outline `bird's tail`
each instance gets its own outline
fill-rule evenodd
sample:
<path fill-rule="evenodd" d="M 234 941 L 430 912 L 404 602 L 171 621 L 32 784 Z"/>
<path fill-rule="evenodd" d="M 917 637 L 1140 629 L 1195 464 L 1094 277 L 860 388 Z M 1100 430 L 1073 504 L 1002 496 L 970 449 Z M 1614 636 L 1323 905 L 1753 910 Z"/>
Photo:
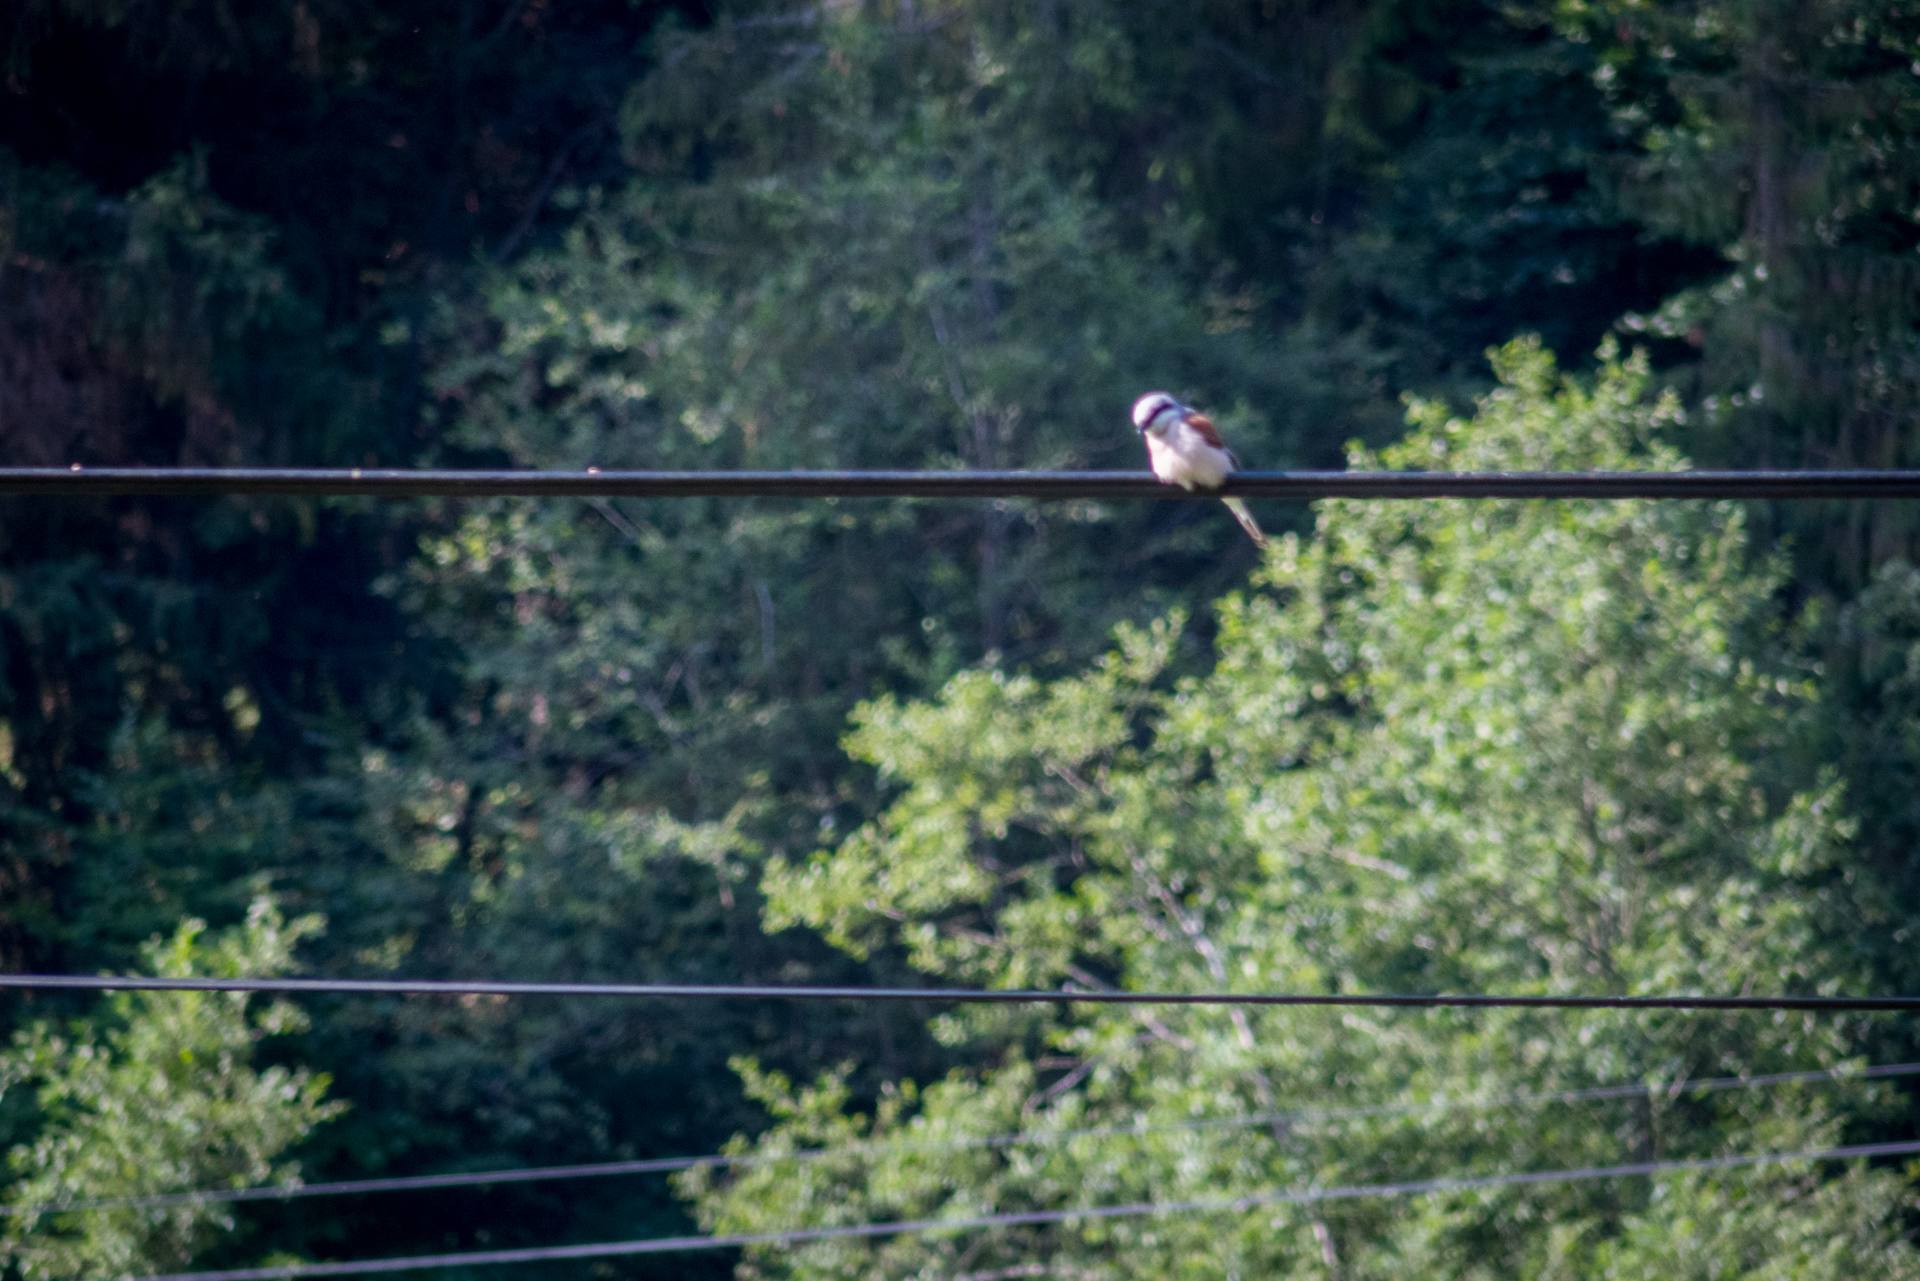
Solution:
<path fill-rule="evenodd" d="M 1264 548 L 1267 543 L 1267 538 L 1242 500 L 1236 497 L 1224 497 L 1222 501 L 1251 538 L 1257 547 Z"/>

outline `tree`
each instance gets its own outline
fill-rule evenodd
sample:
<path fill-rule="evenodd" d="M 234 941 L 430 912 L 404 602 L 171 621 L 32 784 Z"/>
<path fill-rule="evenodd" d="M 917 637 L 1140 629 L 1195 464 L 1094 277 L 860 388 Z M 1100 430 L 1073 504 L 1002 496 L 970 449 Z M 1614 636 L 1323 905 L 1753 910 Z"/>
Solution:
<path fill-rule="evenodd" d="M 1850 831 L 1831 780 L 1768 768 L 1779 743 L 1808 724 L 1807 683 L 1772 640 L 1777 567 L 1752 560 L 1741 514 L 1729 505 L 1634 502 L 1326 503 L 1313 536 L 1276 546 L 1253 593 L 1223 599 L 1215 669 L 1168 683 L 1181 618 L 1120 630 L 1116 649 L 1087 674 L 1050 682 L 977 669 L 957 675 L 932 702 L 868 702 L 847 745 L 897 789 L 888 810 L 828 851 L 768 866 L 769 926 L 805 922 L 853 952 L 897 942 L 942 980 L 995 987 L 1613 993 L 1838 990 L 1861 973 L 1843 938 L 1875 915 L 1865 878 L 1837 875 Z M 1344 1103 L 1407 1103 L 1846 1063 L 1869 1021 L 1660 1013 L 962 1009 L 935 1020 L 935 1034 L 987 1061 L 923 1087 L 900 1083 L 863 1116 L 833 1074 L 806 1089 L 742 1065 L 779 1124 L 744 1152 L 873 1146 L 683 1183 L 717 1231 L 1150 1201 L 1816 1146 L 1876 1116 L 1872 1090 L 1751 1091 L 1700 1101 L 1655 1090 L 1622 1103 L 1463 1108 L 1193 1129 L 1190 1122 Z M 1811 1168 L 1770 1167 L 1742 1172 L 1575 1184 L 754 1250 L 749 1276 L 981 1275 L 1042 1266 L 1059 1275 L 1568 1275 L 1656 1267 L 1692 1274 L 1915 1274 L 1920 1257 L 1898 1239 L 1899 1179 L 1858 1169 L 1829 1185 Z M 1470 423 L 1418 404 L 1406 442 L 1353 464 L 1497 469 L 1674 468 L 1684 461 L 1659 439 L 1680 414 L 1672 397 L 1644 400 L 1645 363 L 1608 357 L 1590 389 L 1562 379 L 1539 348 L 1517 343 L 1495 359 L 1502 382 Z M 1031 1141 L 943 1150 L 937 1140 L 1011 1132 Z M 1717 1214 L 1728 1226 L 1708 1248 L 1691 1222 Z M 1052 1144 L 1047 1135 L 1091 1125 L 1120 1131 Z"/>
<path fill-rule="evenodd" d="M 1321 243 L 1303 289 L 1307 314 L 1325 334 L 1360 332 L 1378 353 L 1388 387 L 1461 402 L 1488 387 L 1484 350 L 1528 332 L 1559 353 L 1589 353 L 1625 314 L 1651 311 L 1676 292 L 1724 274 L 1719 244 L 1692 244 L 1681 230 L 1639 216 L 1620 201 L 1616 173 L 1635 158 L 1634 140 L 1610 112 L 1593 45 L 1559 37 L 1547 14 L 1521 6 L 1494 7 L 1450 0 L 1402 0 L 1372 6 L 1332 81 L 1324 147 L 1341 159 L 1328 167 L 1339 181 L 1317 230 Z"/>
<path fill-rule="evenodd" d="M 1749 386 L 1760 318 L 1789 330 L 1796 370 L 1871 369 L 1825 319 L 1803 288 L 1717 307 L 1696 351 L 1666 298 L 1744 267 L 1740 216 L 1681 218 L 1682 196 L 1752 165 L 1746 125 L 1753 33 L 1802 20 L 1760 9 L 1668 8 L 1709 22 L 1660 57 L 1663 14 L 1406 0 L 859 4 L 278 0 L 248 6 L 29 0 L 0 13 L 0 450 L 10 462 L 729 466 L 1132 465 L 1140 455 L 1123 417 L 1132 394 L 1158 382 L 1215 408 L 1252 465 L 1332 464 L 1344 439 L 1391 440 L 1403 389 L 1457 397 L 1485 387 L 1484 347 L 1527 329 L 1581 352 L 1628 310 L 1690 403 L 1675 432 L 1702 461 L 1739 458 L 1748 427 L 1692 406 Z M 860 982 L 898 977 L 915 940 L 883 931 L 859 957 L 802 928 L 764 932 L 759 871 L 866 825 L 890 796 L 872 763 L 839 750 L 847 711 L 882 694 L 913 704 L 995 652 L 1008 680 L 1049 684 L 1094 662 L 1116 624 L 1197 610 L 1147 693 L 1208 667 L 1220 615 L 1201 606 L 1241 583 L 1252 554 L 1211 505 L 207 503 L 145 499 L 0 503 L 0 951 L 15 968 L 131 968 L 139 940 L 185 916 L 233 923 L 266 875 L 288 905 L 335 922 L 305 955 L 332 973 Z M 315 1132 L 301 1161 L 341 1177 L 692 1151 L 765 1120 L 722 1069 L 731 1054 L 798 1078 L 846 1057 L 849 1107 L 866 1108 L 886 1083 L 1002 1060 L 1002 1039 L 937 1044 L 908 1011 L 338 1001 L 288 1055 L 334 1067 L 352 1116 Z M 524 1245 L 685 1226 L 660 1186 L 607 1182 L 248 1211 L 242 1219 L 302 1253 L 395 1253 L 517 1230 Z M 1832 116 L 1786 114 L 1784 154 L 1882 184 L 1849 205 L 1838 245 L 1879 274 L 1899 266 L 1903 10 L 1816 6 L 1814 32 L 1867 22 L 1772 83 L 1815 85 Z M 1905 857 L 1906 710 L 1904 597 L 1893 579 L 1858 609 L 1860 717 L 1827 721 L 1885 875 Z M 1823 792 L 1769 743 L 1747 762 L 1780 795 Z M 1789 183 L 1789 257 L 1814 248 L 1816 203 Z M 1885 974 L 1906 963 L 1895 931 L 1853 931 Z"/>
<path fill-rule="evenodd" d="M 1914 372 L 1920 359 L 1915 199 L 1920 190 L 1920 156 L 1912 142 L 1920 112 L 1920 82 L 1911 69 L 1920 45 L 1920 13 L 1898 0 L 1828 0 L 1811 4 L 1742 0 L 1656 5 L 1568 0 L 1554 9 L 1564 38 L 1590 48 L 1618 130 L 1633 142 L 1633 154 L 1615 158 L 1607 176 L 1625 209 L 1646 226 L 1721 249 L 1727 265 L 1715 278 L 1676 292 L 1657 309 L 1623 319 L 1623 329 L 1697 349 L 1683 386 L 1700 408 L 1688 433 L 1702 457 L 1748 466 L 1901 467 L 1915 464 Z M 1863 586 L 1875 565 L 1896 554 L 1912 555 L 1914 526 L 1902 505 L 1858 505 L 1837 521 L 1831 508 L 1783 516 L 1807 545 L 1811 570 L 1848 594 Z"/>
<path fill-rule="evenodd" d="M 302 1068 L 252 1066 L 255 1049 L 264 1038 L 305 1031 L 308 1019 L 286 1000 L 251 1009 L 245 993 L 155 992 L 113 994 L 102 1017 L 58 1031 L 41 1022 L 21 1031 L 0 1061 L 0 1091 L 33 1084 L 38 1131 L 7 1154 L 15 1180 L 6 1195 L 12 1209 L 0 1247 L 27 1279 L 139 1275 L 178 1269 L 235 1221 L 227 1205 L 190 1201 L 148 1207 L 62 1208 L 77 1203 L 296 1180 L 299 1166 L 276 1158 L 346 1106 L 324 1100 L 330 1078 Z M 155 939 L 143 950 L 141 972 L 167 976 L 270 977 L 289 971 L 296 941 L 321 927 L 316 917 L 285 922 L 268 898 L 257 898 L 243 926 L 203 940 L 204 922 L 186 920 L 168 940 Z"/>

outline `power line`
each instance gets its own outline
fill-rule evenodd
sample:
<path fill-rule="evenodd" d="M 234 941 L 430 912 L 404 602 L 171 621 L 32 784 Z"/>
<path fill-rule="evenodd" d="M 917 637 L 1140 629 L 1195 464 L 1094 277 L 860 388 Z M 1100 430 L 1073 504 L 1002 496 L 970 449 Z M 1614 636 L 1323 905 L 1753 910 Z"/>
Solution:
<path fill-rule="evenodd" d="M 565 1246 L 455 1253 L 333 1263 L 305 1264 L 167 1274 L 148 1281 L 266 1281 L 277 1278 L 337 1276 L 446 1267 L 541 1262 L 736 1248 L 754 1245 L 790 1246 L 824 1240 L 874 1237 L 1224 1210 L 1242 1211 L 1258 1207 L 1368 1198 L 1399 1197 L 1612 1178 L 1727 1169 L 1802 1160 L 1842 1160 L 1920 1153 L 1920 1140 L 1808 1150 L 1460 1178 L 1429 1179 L 1381 1184 L 1265 1191 L 1242 1196 L 1020 1212 L 951 1219 L 935 1218 L 715 1236 L 686 1236 Z"/>
<path fill-rule="evenodd" d="M 1124 1137 L 1390 1115 L 1643 1097 L 1664 1092 L 1674 1096 L 1802 1083 L 1840 1083 L 1920 1074 L 1920 1062 L 1865 1067 L 1857 1072 L 1825 1070 L 1682 1081 L 1667 1084 L 1639 1082 L 1546 1093 L 1521 1093 L 1495 1097 L 1261 1112 L 1150 1125 L 1119 1125 L 1050 1131 L 1035 1131 L 932 1141 L 878 1141 L 774 1154 L 712 1154 L 571 1165 L 187 1192 L 138 1197 L 0 1206 L 0 1216 L 267 1200 L 452 1188 L 680 1171 L 693 1168 L 727 1168 L 813 1161 L 850 1155 L 973 1150 L 998 1147 L 1047 1145 L 1085 1138 Z"/>
<path fill-rule="evenodd" d="M 0 974 L 0 990 L 193 991 L 330 994 L 576 996 L 670 999 L 762 999 L 1054 1004 L 1447 1008 L 1492 1008 L 1856 1012 L 1920 1010 L 1920 996 L 1586 996 L 1558 995 L 1241 993 L 1225 992 L 1144 992 L 1109 989 L 992 989 L 753 985 L 725 985 L 319 978 L 219 978 L 152 976 Z"/>
<path fill-rule="evenodd" d="M 918 470 L 716 471 L 340 469 L 91 468 L 75 465 L 69 468 L 0 468 L 0 495 L 352 495 L 391 498 L 431 496 L 712 497 L 1024 497 L 1044 499 L 1172 499 L 1209 497 L 1163 484 L 1144 471 L 934 471 Z M 1862 470 L 1804 471 L 1699 471 L 1660 472 L 1541 472 L 1473 473 L 1271 471 L 1236 472 L 1219 492 L 1236 496 L 1301 501 L 1336 497 L 1385 499 L 1462 498 L 1894 499 L 1920 497 L 1920 471 Z"/>

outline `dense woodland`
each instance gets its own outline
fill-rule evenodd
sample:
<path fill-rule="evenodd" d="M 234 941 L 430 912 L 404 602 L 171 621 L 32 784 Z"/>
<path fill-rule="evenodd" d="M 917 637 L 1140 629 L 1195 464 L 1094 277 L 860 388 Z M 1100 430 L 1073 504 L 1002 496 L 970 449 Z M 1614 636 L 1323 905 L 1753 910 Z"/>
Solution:
<path fill-rule="evenodd" d="M 1453 502 L 1260 506 L 1275 543 L 1262 557 L 1215 503 L 193 500 L 0 500 L 0 965 L 10 971 L 1572 994 L 1920 992 L 1920 510 L 1911 503 Z M 1920 7 L 1907 0 L 916 0 L 714 4 L 614 0 L 11 0 L 0 28 L 0 466 L 1140 467 L 1127 406 L 1151 386 L 1208 407 L 1249 466 L 1451 468 L 1920 467 Z M 1675 1082 L 1920 1060 L 1912 1019 L 1885 1015 L 1131 1009 L 14 994 L 0 1000 L 0 1252 L 23 1281 L 1040 1210 L 1800 1149 L 1915 1137 L 1918 1077 L 1688 1093 Z M 1913 1171 L 1897 1160 L 1816 1163 L 520 1267 L 540 1277 L 1920 1277 Z M 72 1202 L 233 1187 L 699 1154 L 725 1147 L 766 1161 L 682 1173 L 304 1200 L 59 1210 Z M 1655 1083 L 1631 1098 L 1494 1105 L 1490 1099 Z"/>

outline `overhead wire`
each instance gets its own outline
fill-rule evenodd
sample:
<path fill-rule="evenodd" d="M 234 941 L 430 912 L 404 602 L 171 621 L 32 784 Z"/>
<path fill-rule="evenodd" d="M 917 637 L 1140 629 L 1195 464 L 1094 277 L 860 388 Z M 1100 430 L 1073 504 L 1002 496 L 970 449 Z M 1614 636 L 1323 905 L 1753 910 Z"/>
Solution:
<path fill-rule="evenodd" d="M 1486 1098 L 1447 1098 L 1416 1102 L 1262 1111 L 1235 1116 L 1191 1119 L 1176 1122 L 1027 1131 L 936 1140 L 882 1140 L 778 1153 L 707 1154 L 556 1166 L 194 1191 L 138 1197 L 110 1198 L 0 1206 L 0 1217 L 116 1209 L 144 1209 L 184 1204 L 223 1203 L 485 1186 L 583 1178 L 676 1172 L 696 1168 L 732 1168 L 808 1162 L 850 1156 L 916 1152 L 963 1151 L 1016 1146 L 1043 1146 L 1090 1138 L 1129 1137 L 1395 1115 L 1593 1101 L 1664 1094 L 1671 1097 L 1798 1084 L 1839 1084 L 1920 1074 L 1920 1061 L 1847 1070 L 1833 1069 L 1662 1082 L 1635 1082 L 1552 1092 L 1524 1092 Z"/>
<path fill-rule="evenodd" d="M 657 999 L 756 999 L 1033 1004 L 1178 1005 L 1267 1007 L 1472 1008 L 1878 1012 L 1920 1010 L 1920 995 L 1854 996 L 1787 995 L 1769 996 L 1627 996 L 1221 992 L 1137 991 L 1105 988 L 1001 989 L 513 981 L 318 978 L 224 978 L 120 975 L 0 974 L 0 990 L 186 991 L 312 994 L 468 995 L 614 997 Z"/>
<path fill-rule="evenodd" d="M 73 465 L 67 468 L 0 468 L 0 494 L 51 496 L 118 495 L 255 495 L 407 497 L 569 496 L 583 498 L 636 497 L 954 498 L 1119 499 L 1180 499 L 1225 496 L 1302 501 L 1330 498 L 1397 499 L 1462 498 L 1900 499 L 1920 497 L 1920 470 L 1523 472 L 1477 473 L 1319 471 L 1247 471 L 1232 473 L 1219 490 L 1190 493 L 1141 471 L 955 470 L 656 471 L 587 469 L 570 471 L 409 469 L 121 468 Z"/>
<path fill-rule="evenodd" d="M 793 1246 L 820 1241 L 1219 1211 L 1243 1211 L 1270 1206 L 1311 1204 L 1342 1200 L 1413 1196 L 1626 1177 L 1712 1171 L 1795 1161 L 1849 1160 L 1920 1153 L 1920 1140 L 1897 1142 L 1495 1175 L 1399 1181 L 1381 1184 L 1271 1190 L 1236 1196 L 1015 1212 L 954 1218 L 930 1218 L 705 1236 L 683 1236 L 573 1245 L 467 1252 L 329 1263 L 297 1264 L 164 1274 L 147 1281 L 250 1281 L 588 1259 L 739 1248 L 757 1245 Z"/>

